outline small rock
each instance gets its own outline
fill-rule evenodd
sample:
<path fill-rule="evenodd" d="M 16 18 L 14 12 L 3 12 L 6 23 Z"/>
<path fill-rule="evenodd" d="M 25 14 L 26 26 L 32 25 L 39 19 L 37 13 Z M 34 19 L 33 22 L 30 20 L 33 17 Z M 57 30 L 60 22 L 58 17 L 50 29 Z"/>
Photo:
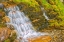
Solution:
<path fill-rule="evenodd" d="M 3 8 L 4 6 L 1 2 L 0 4 L 0 8 Z"/>

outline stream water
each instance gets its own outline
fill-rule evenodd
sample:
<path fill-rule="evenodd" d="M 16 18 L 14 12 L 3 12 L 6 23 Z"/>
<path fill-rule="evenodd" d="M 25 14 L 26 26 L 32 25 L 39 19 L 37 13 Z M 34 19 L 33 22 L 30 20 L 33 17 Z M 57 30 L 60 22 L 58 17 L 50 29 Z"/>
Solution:
<path fill-rule="evenodd" d="M 7 22 L 8 25 L 13 25 L 15 30 L 17 31 L 17 38 L 18 40 L 21 36 L 22 40 L 19 41 L 21 42 L 28 42 L 27 38 L 32 38 L 37 37 L 43 35 L 47 35 L 49 34 L 42 32 L 44 33 L 38 32 L 37 32 L 34 30 L 32 29 L 34 28 L 31 23 L 30 19 L 23 13 L 25 12 L 21 12 L 18 6 L 13 6 L 15 7 L 10 7 L 5 9 L 6 12 L 7 10 L 8 14 L 9 19 L 10 17 L 10 22 Z"/>

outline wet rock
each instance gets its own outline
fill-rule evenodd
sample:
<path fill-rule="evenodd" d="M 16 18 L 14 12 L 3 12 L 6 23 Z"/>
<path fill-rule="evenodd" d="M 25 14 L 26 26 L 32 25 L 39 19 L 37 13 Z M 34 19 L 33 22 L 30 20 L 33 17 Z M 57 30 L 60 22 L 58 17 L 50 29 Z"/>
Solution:
<path fill-rule="evenodd" d="M 12 31 L 8 28 L 0 28 L 0 41 L 2 41 L 6 39 L 10 36 L 11 32 Z"/>
<path fill-rule="evenodd" d="M 3 17 L 5 14 L 5 12 L 1 11 L 0 12 L 0 17 Z"/>
<path fill-rule="evenodd" d="M 17 30 L 12 30 L 12 31 L 9 38 L 11 42 L 15 40 L 17 38 L 16 31 Z"/>
<path fill-rule="evenodd" d="M 6 17 L 3 17 L 3 21 L 6 22 L 10 22 L 10 20 L 8 16 L 4 16 Z"/>
<path fill-rule="evenodd" d="M 16 30 L 12 30 L 11 33 L 10 37 L 14 36 L 13 35 L 14 33 L 15 35 L 17 31 Z"/>
<path fill-rule="evenodd" d="M 0 4 L 0 8 L 3 8 L 4 6 L 1 2 Z"/>

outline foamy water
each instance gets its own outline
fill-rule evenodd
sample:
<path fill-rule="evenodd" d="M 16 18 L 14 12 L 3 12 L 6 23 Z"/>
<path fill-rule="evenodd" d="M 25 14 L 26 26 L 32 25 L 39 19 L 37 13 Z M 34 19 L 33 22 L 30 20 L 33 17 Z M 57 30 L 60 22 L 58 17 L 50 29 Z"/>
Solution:
<path fill-rule="evenodd" d="M 19 41 L 21 42 L 28 42 L 27 38 L 32 38 L 37 37 L 43 35 L 47 35 L 47 33 L 43 33 L 34 31 L 33 28 L 34 28 L 31 23 L 30 19 L 24 14 L 25 13 L 20 11 L 18 6 L 13 6 L 15 7 L 10 7 L 5 9 L 5 11 L 8 11 L 8 17 L 10 18 L 10 22 L 7 22 L 7 25 L 13 25 L 15 30 L 17 31 L 17 38 L 18 40 L 21 36 L 22 40 Z"/>

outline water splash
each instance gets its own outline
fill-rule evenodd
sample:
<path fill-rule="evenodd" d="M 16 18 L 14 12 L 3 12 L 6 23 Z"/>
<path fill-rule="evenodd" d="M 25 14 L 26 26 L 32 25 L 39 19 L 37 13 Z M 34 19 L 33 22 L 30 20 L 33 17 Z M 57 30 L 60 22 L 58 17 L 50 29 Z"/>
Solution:
<path fill-rule="evenodd" d="M 44 10 L 45 9 L 41 7 L 41 9 L 43 12 L 43 16 L 44 16 L 46 20 L 50 20 L 46 14 Z"/>
<path fill-rule="evenodd" d="M 47 35 L 47 33 L 43 33 L 34 31 L 33 28 L 34 28 L 31 23 L 31 22 L 27 16 L 26 17 L 24 13 L 20 11 L 18 6 L 13 6 L 15 7 L 10 7 L 4 10 L 7 11 L 8 11 L 8 17 L 10 18 L 10 22 L 7 23 L 7 24 L 15 26 L 14 27 L 14 28 L 17 32 L 17 38 L 19 39 L 21 36 L 22 40 L 19 41 L 22 42 L 28 42 L 27 38 L 37 37 L 43 35 Z"/>

